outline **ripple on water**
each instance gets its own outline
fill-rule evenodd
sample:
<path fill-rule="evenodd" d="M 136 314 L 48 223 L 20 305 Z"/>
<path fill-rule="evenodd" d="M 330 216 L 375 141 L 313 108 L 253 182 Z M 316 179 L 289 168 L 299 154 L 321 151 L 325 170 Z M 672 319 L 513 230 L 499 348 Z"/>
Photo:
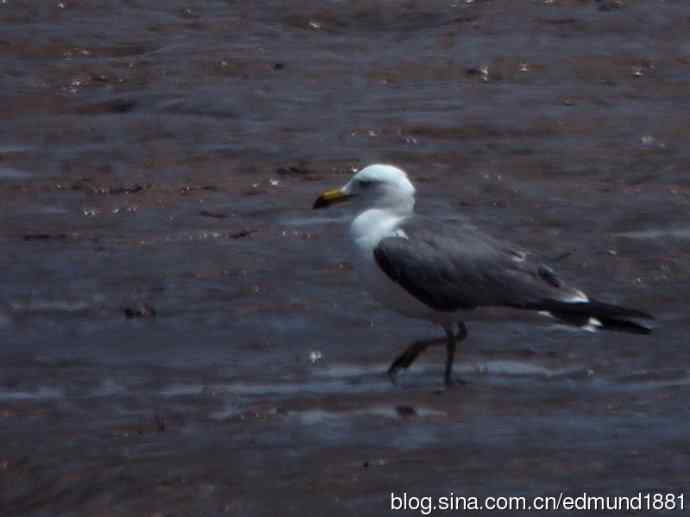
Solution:
<path fill-rule="evenodd" d="M 292 382 L 283 380 L 272 383 L 262 383 L 240 382 L 207 384 L 195 383 L 175 383 L 162 387 L 159 392 L 160 396 L 172 398 L 177 397 L 202 396 L 223 398 L 232 397 L 252 398 L 305 396 L 350 393 L 380 393 L 394 389 L 387 375 L 385 375 L 386 367 L 378 364 L 365 366 L 344 364 L 337 364 L 314 369 L 312 379 L 299 380 Z M 582 368 L 556 369 L 525 361 L 495 360 L 491 361 L 472 362 L 457 365 L 456 370 L 457 374 L 491 376 L 498 378 L 515 377 L 542 380 L 588 377 L 592 373 Z M 364 414 L 392 418 L 398 418 L 402 416 L 435 416 L 425 410 L 414 408 L 409 412 L 399 408 L 376 407 L 347 413 L 349 416 Z M 408 375 L 408 380 L 416 386 L 426 386 L 439 380 L 439 366 L 435 364 L 421 364 L 414 367 L 414 375 Z M 239 409 L 232 405 L 213 414 L 212 418 L 223 419 L 235 415 Z"/>
<path fill-rule="evenodd" d="M 34 147 L 29 145 L 13 144 L 5 144 L 0 146 L 0 154 L 10 154 L 21 153 L 30 151 L 34 149 Z"/>
<path fill-rule="evenodd" d="M 0 400 L 40 400 L 64 398 L 63 392 L 57 388 L 49 387 L 40 387 L 34 391 L 4 391 L 0 392 Z"/>
<path fill-rule="evenodd" d="M 221 409 L 211 413 L 210 418 L 217 420 L 223 420 L 238 416 L 242 414 L 242 408 L 235 404 L 225 404 Z"/>
<path fill-rule="evenodd" d="M 70 211 L 64 208 L 56 206 L 30 206 L 21 212 L 28 214 L 53 215 L 65 215 L 70 213 Z"/>
<path fill-rule="evenodd" d="M 165 397 L 192 396 L 206 395 L 211 396 L 228 396 L 232 395 L 249 397 L 258 396 L 283 396 L 302 395 L 314 393 L 323 394 L 380 392 L 390 387 L 390 382 L 381 375 L 379 380 L 358 383 L 335 380 L 331 381 L 280 382 L 272 383 L 248 383 L 242 382 L 206 385 L 198 384 L 172 384 L 161 389 L 160 394 Z"/>
<path fill-rule="evenodd" d="M 627 232 L 618 233 L 617 236 L 621 237 L 625 237 L 633 239 L 648 240 L 667 238 L 690 239 L 690 227 L 683 228 L 661 228 Z"/>
<path fill-rule="evenodd" d="M 321 423 L 325 421 L 339 419 L 346 419 L 354 417 L 375 417 L 389 419 L 400 419 L 413 417 L 418 418 L 430 418 L 447 417 L 446 412 L 424 407 L 402 406 L 372 406 L 372 407 L 346 411 L 332 411 L 321 409 L 310 409 L 299 411 L 292 411 L 288 412 L 288 416 L 298 418 L 304 425 L 312 425 Z"/>
<path fill-rule="evenodd" d="M 549 368 L 534 362 L 514 360 L 485 360 L 456 362 L 454 371 L 459 374 L 476 374 L 502 376 L 519 376 L 549 378 L 560 377 L 567 377 L 581 374 L 586 371 L 581 367 L 560 369 L 556 368 Z M 335 364 L 316 370 L 314 375 L 335 378 L 360 378 L 370 376 L 381 376 L 387 369 L 389 365 L 379 364 L 366 366 L 346 364 Z M 416 364 L 411 368 L 418 373 L 436 372 L 441 366 L 427 363 L 425 364 Z"/>
<path fill-rule="evenodd" d="M 77 301 L 51 300 L 34 300 L 32 301 L 14 301 L 10 302 L 10 306 L 14 311 L 29 312 L 48 312 L 52 311 L 63 312 L 80 312 L 89 308 L 91 305 L 85 302 Z"/>
<path fill-rule="evenodd" d="M 312 226 L 324 224 L 341 223 L 349 223 L 352 218 L 351 214 L 341 214 L 343 215 L 328 217 L 324 216 L 304 217 L 294 217 L 284 218 L 280 220 L 280 224 L 287 226 Z"/>
<path fill-rule="evenodd" d="M 127 387 L 120 384 L 110 379 L 106 379 L 101 382 L 101 384 L 92 392 L 92 396 L 97 397 L 105 397 L 122 395 L 127 393 L 128 391 Z"/>
<path fill-rule="evenodd" d="M 17 169 L 6 167 L 0 167 L 0 179 L 14 180 L 18 180 L 25 179 L 32 177 L 32 174 L 29 172 Z"/>
<path fill-rule="evenodd" d="M 314 374 L 319 377 L 340 378 L 347 378 L 362 377 L 370 375 L 377 375 L 387 370 L 388 365 L 380 364 L 372 364 L 367 366 L 354 364 L 334 364 L 323 367 L 314 370 Z"/>
<path fill-rule="evenodd" d="M 619 389 L 626 391 L 637 391 L 690 385 L 690 370 L 680 369 L 670 369 L 668 370 L 653 370 L 636 372 L 616 377 L 608 381 L 604 381 L 608 388 Z"/>
<path fill-rule="evenodd" d="M 513 360 L 490 360 L 480 362 L 475 365 L 468 364 L 462 365 L 456 369 L 460 372 L 473 373 L 479 373 L 500 376 L 521 376 L 546 378 L 567 377 L 579 374 L 583 372 L 583 368 L 570 368 L 562 369 L 548 368 L 542 365 L 532 362 Z"/>

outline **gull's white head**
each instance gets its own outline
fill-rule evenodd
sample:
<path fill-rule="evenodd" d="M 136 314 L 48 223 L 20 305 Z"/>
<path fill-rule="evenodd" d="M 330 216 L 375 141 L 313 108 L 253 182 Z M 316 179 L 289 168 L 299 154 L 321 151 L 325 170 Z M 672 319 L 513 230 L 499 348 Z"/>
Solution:
<path fill-rule="evenodd" d="M 315 202 L 314 208 L 323 208 L 342 201 L 350 201 L 359 208 L 383 208 L 403 212 L 411 212 L 414 206 L 414 199 L 415 189 L 404 171 L 394 166 L 381 164 L 373 164 L 357 172 L 343 187 L 323 193 Z"/>

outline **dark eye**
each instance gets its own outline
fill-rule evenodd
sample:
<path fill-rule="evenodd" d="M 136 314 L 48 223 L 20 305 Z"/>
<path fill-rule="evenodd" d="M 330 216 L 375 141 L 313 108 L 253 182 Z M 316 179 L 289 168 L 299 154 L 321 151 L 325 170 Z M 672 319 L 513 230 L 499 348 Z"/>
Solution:
<path fill-rule="evenodd" d="M 376 183 L 375 181 L 371 180 L 359 180 L 359 184 L 362 189 L 367 189 L 375 185 Z"/>

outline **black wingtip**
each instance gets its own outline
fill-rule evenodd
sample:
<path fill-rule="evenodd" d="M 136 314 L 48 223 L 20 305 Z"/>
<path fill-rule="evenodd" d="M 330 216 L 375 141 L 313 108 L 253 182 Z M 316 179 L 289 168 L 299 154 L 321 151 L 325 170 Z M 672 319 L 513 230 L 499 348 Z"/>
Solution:
<path fill-rule="evenodd" d="M 578 326 L 586 325 L 592 317 L 600 322 L 603 330 L 609 330 L 620 331 L 637 334 L 649 334 L 654 330 L 651 326 L 635 320 L 654 320 L 653 316 L 647 312 L 605 303 L 590 299 L 589 301 L 576 303 L 551 300 L 541 303 L 535 309 L 546 310 L 559 320 Z"/>
<path fill-rule="evenodd" d="M 647 335 L 652 333 L 653 329 L 649 326 L 633 321 L 629 320 L 610 318 L 599 318 L 605 330 L 621 331 L 624 332 L 642 335 Z"/>
<path fill-rule="evenodd" d="M 593 309 L 593 315 L 596 316 L 610 317 L 618 319 L 626 319 L 630 318 L 654 320 L 654 316 L 647 312 L 636 309 L 632 309 L 611 304 L 604 303 L 597 300 L 592 300 L 587 304 Z"/>

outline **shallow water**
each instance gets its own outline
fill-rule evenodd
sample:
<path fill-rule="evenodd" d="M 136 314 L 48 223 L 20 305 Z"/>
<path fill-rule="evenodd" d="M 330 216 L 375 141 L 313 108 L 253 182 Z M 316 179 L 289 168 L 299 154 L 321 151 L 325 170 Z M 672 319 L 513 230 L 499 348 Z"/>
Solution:
<path fill-rule="evenodd" d="M 690 165 L 690 42 L 687 1 L 396 2 L 148 2 L 101 0 L 89 2 L 0 1 L 0 222 L 2 289 L 0 293 L 0 515 L 273 515 L 278 501 L 283 515 L 385 515 L 390 492 L 414 487 L 417 495 L 551 495 L 559 493 L 633 494 L 639 491 L 682 491 L 688 487 L 688 333 Z M 310 206 L 321 191 L 342 184 L 353 171 L 372 161 L 391 161 L 406 169 L 418 185 L 418 211 L 444 220 L 466 217 L 486 230 L 542 252 L 563 275 L 597 297 L 650 311 L 658 317 L 651 337 L 575 332 L 532 315 L 497 311 L 468 313 L 469 335 L 455 366 L 467 385 L 439 392 L 443 351 L 431 350 L 392 386 L 384 370 L 407 343 L 439 334 L 432 326 L 385 311 L 366 295 L 351 270 L 343 226 L 351 215 L 343 209 L 314 213 Z"/>

